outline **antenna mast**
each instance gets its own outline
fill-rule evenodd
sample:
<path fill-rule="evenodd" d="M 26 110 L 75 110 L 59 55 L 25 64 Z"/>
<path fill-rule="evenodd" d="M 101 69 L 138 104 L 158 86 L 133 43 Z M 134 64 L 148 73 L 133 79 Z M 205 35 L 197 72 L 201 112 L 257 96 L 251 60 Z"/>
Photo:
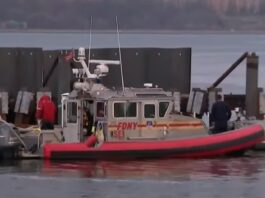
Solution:
<path fill-rule="evenodd" d="M 89 42 L 88 57 L 88 64 L 87 64 L 89 68 L 91 53 L 91 47 L 92 43 L 91 45 L 92 41 L 91 38 L 92 40 L 92 15 L 90 18 L 90 23 L 89 38 Z"/>
<path fill-rule="evenodd" d="M 121 69 L 121 77 L 122 83 L 122 87 L 123 93 L 125 89 L 124 86 L 123 69 L 122 62 L 121 53 L 121 49 L 120 40 L 119 29 L 118 22 L 118 18 L 116 15 L 116 20 L 117 34 L 118 45 L 119 51 L 120 69 L 121 67 L 120 71 Z"/>

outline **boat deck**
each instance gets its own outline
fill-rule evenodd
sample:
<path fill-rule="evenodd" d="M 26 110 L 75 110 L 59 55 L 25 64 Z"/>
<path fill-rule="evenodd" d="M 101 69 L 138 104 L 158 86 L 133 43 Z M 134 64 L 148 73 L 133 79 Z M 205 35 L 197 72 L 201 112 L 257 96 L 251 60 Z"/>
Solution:
<path fill-rule="evenodd" d="M 22 152 L 21 157 L 21 159 L 41 159 L 42 158 L 41 154 L 37 154 L 26 152 Z"/>

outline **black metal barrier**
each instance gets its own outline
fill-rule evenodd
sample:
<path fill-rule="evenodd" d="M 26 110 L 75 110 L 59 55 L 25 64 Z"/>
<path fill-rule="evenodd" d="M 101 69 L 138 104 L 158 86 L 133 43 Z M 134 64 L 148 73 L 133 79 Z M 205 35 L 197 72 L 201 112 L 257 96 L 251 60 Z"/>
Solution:
<path fill-rule="evenodd" d="M 0 88 L 8 92 L 10 101 L 16 99 L 19 90 L 23 89 L 35 93 L 42 88 L 44 81 L 47 87 L 51 90 L 54 101 L 59 104 L 62 93 L 70 92 L 71 86 L 71 82 L 75 81 L 71 69 L 73 65 L 70 61 L 67 61 L 63 58 L 73 50 L 53 50 L 45 51 L 41 48 L 0 48 Z M 191 48 L 122 48 L 121 51 L 124 79 L 124 83 L 126 87 L 143 87 L 143 83 L 152 83 L 167 90 L 173 90 L 181 92 L 181 94 L 188 94 L 190 90 L 191 78 Z M 91 49 L 91 59 L 98 59 L 119 60 L 118 48 L 105 48 L 103 49 Z M 116 66 L 110 66 L 110 72 L 108 76 L 103 79 L 103 83 L 108 87 L 121 87 L 121 83 L 120 68 Z M 88 49 L 86 53 L 88 58 Z M 77 49 L 75 53 L 77 56 Z"/>

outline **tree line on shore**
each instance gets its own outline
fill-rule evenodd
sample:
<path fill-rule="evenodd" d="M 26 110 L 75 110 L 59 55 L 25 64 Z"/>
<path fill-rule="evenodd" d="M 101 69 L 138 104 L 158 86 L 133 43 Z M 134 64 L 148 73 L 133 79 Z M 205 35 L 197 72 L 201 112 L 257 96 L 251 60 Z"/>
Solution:
<path fill-rule="evenodd" d="M 192 1 L 188 0 L 184 3 L 177 3 L 173 0 L 82 0 L 60 0 L 56 1 L 50 0 L 9 0 L 0 2 L 0 28 L 18 28 L 41 29 L 88 29 L 90 16 L 92 16 L 94 21 L 93 25 L 95 29 L 115 29 L 115 16 L 118 17 L 121 29 L 143 29 L 178 30 L 198 30 L 196 29 L 219 30 L 230 29 L 234 27 L 240 28 L 244 26 L 248 26 L 251 21 L 254 29 L 256 23 L 260 25 L 256 27 L 262 29 L 264 24 L 256 20 L 264 18 L 265 1 L 260 0 L 259 10 L 243 9 L 239 11 L 232 5 L 226 9 L 225 13 L 218 12 L 205 0 Z"/>

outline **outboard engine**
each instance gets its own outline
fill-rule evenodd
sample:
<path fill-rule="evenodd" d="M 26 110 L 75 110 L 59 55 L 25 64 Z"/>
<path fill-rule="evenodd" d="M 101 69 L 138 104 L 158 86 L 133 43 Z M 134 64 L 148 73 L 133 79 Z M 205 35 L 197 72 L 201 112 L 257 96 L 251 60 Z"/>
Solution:
<path fill-rule="evenodd" d="M 8 123 L 2 120 L 0 120 L 0 159 L 14 159 L 18 157 L 19 147 L 20 149 L 21 144 L 18 137 L 19 136 L 18 131 L 14 126 L 14 125 Z"/>

